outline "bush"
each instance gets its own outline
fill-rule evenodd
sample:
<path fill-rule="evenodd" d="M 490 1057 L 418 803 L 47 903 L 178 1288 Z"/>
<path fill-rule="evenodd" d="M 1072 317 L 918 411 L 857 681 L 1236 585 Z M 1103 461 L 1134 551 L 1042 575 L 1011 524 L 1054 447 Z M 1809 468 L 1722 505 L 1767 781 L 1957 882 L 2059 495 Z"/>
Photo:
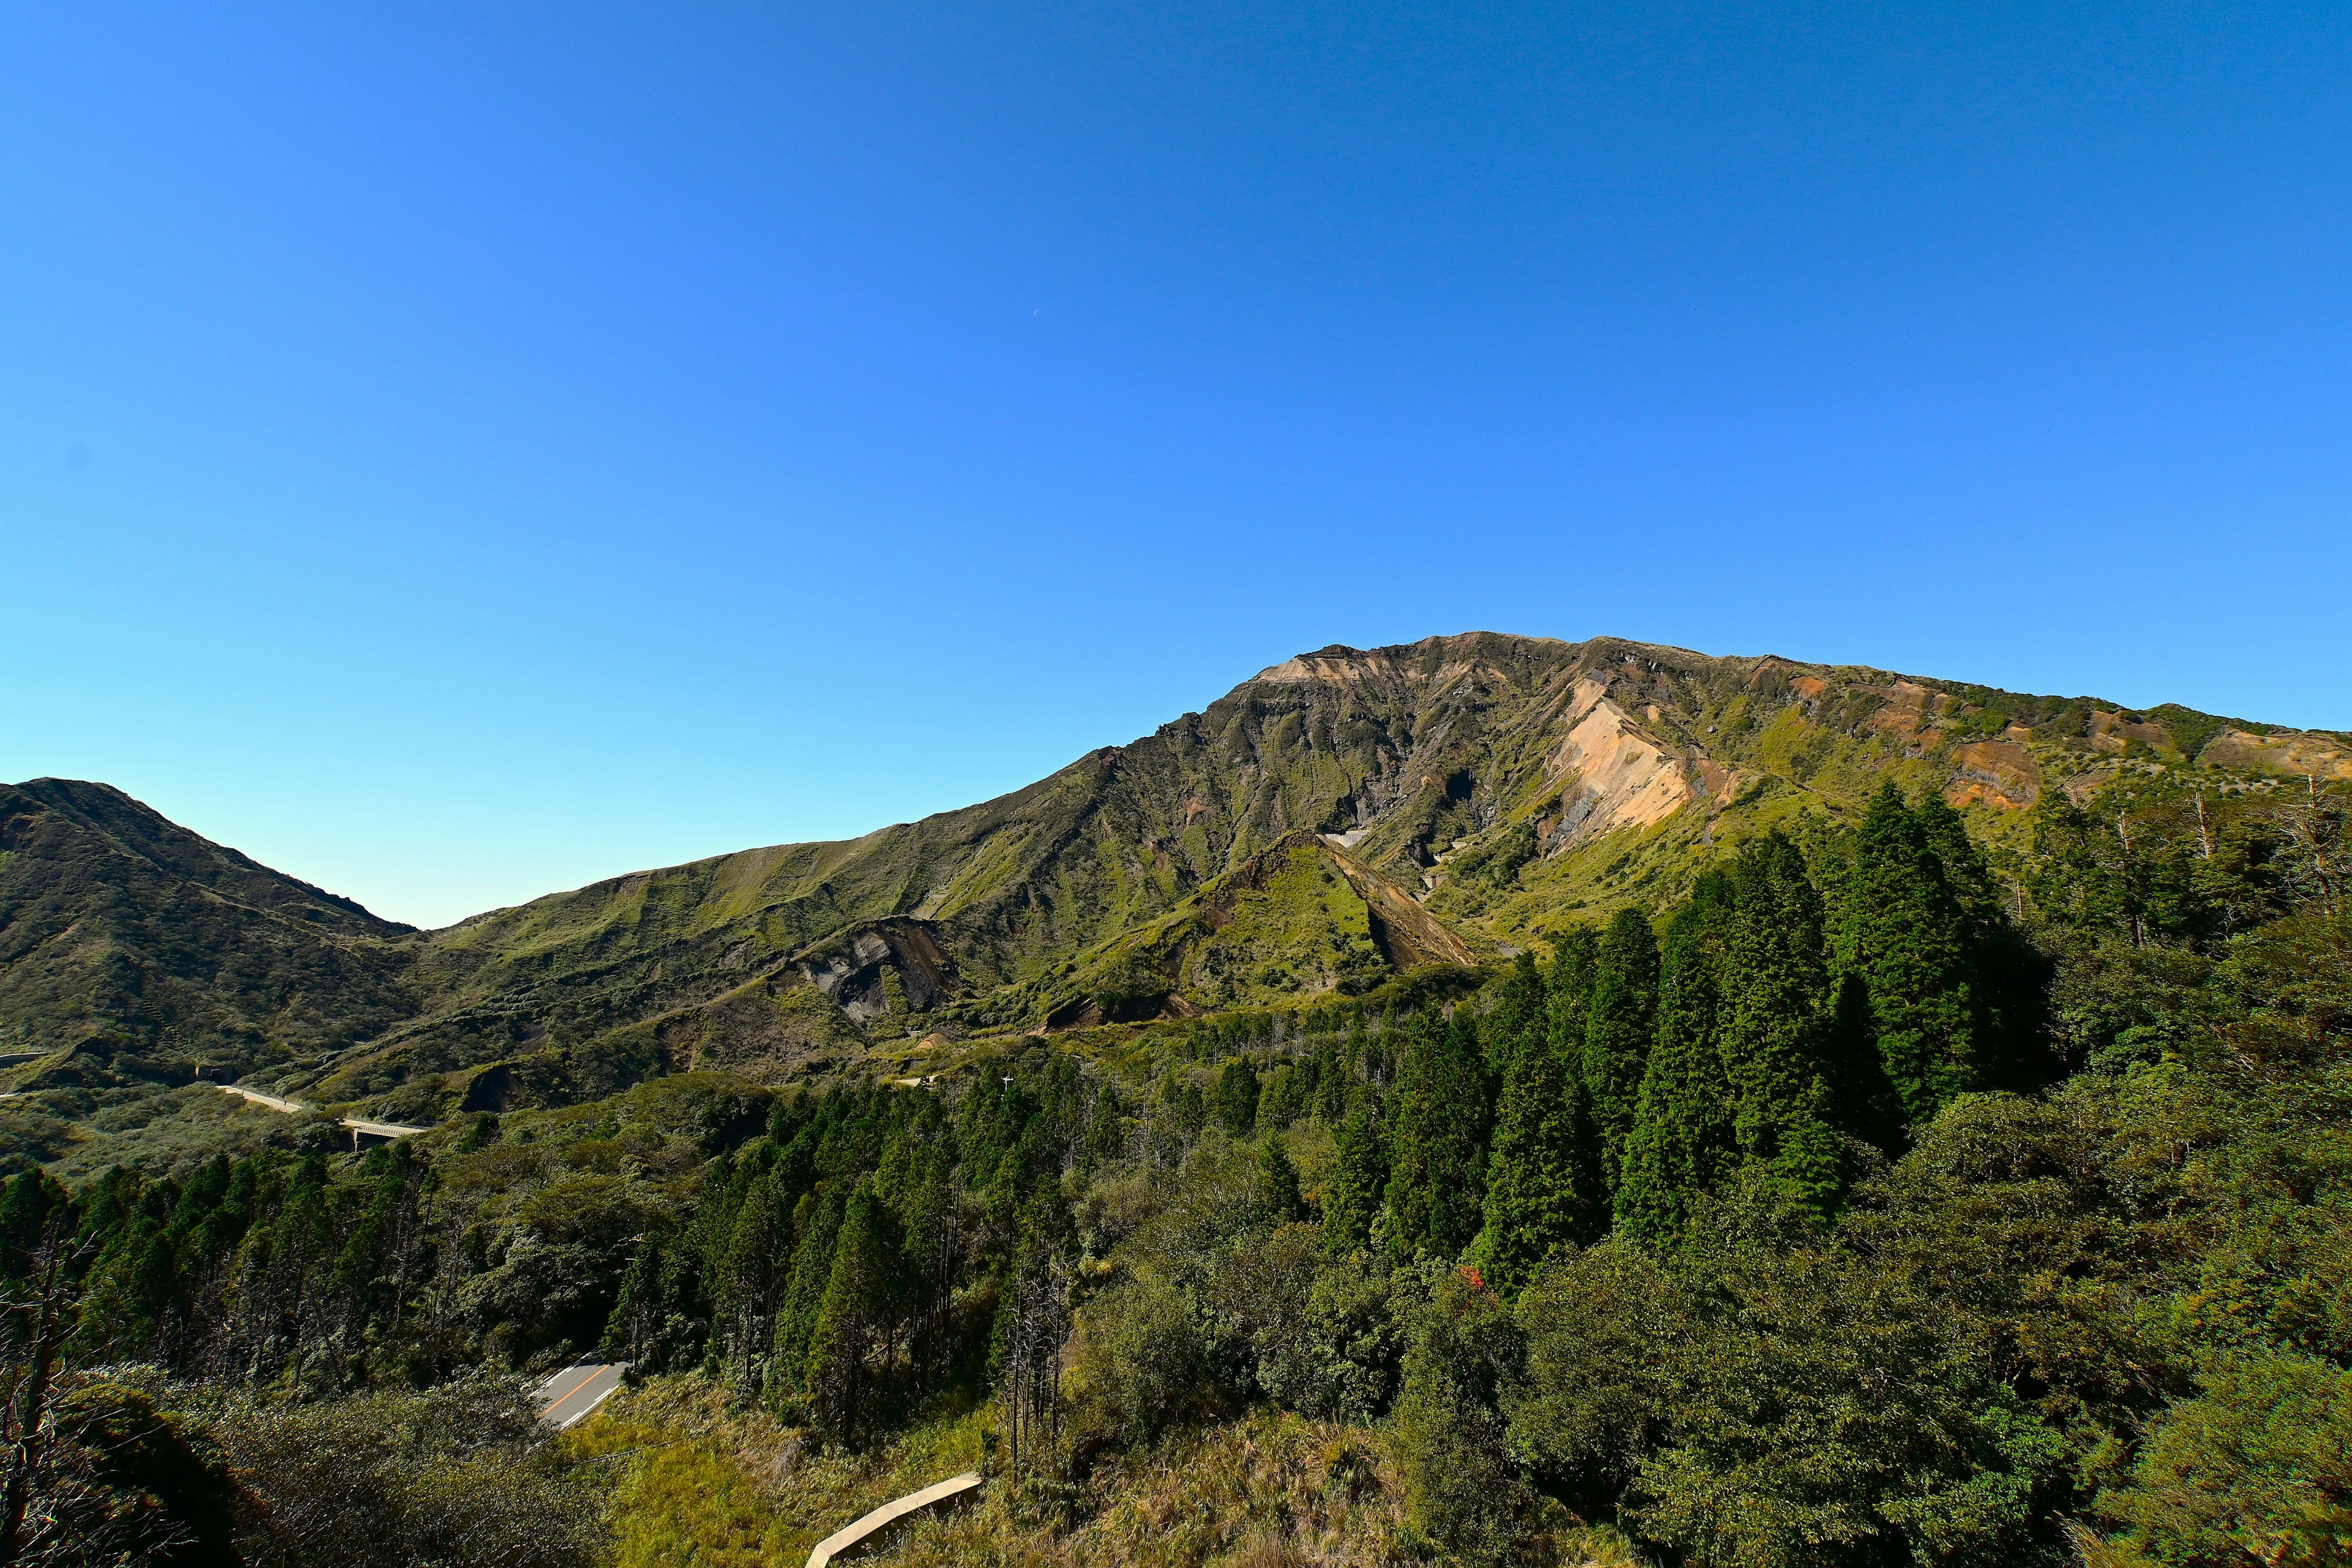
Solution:
<path fill-rule="evenodd" d="M 1511 1406 L 1513 1436 L 1568 1501 L 1588 1515 L 1608 1508 L 1654 1443 L 1668 1406 L 1668 1352 L 1688 1335 L 1676 1291 L 1660 1266 L 1635 1248 L 1612 1240 L 1546 1268 L 1521 1296 L 1515 1310 L 1527 1340 L 1527 1384 Z"/>
<path fill-rule="evenodd" d="M 1095 1441 L 1120 1441 L 1136 1447 L 1148 1445 L 1177 1420 L 1199 1391 L 1203 1373 L 1203 1350 L 1193 1308 L 1181 1291 L 1163 1281 L 1149 1276 L 1117 1286 L 1088 1305 L 1079 1317 L 1075 1369 L 1081 1433 Z"/>
<path fill-rule="evenodd" d="M 1513 1552 L 1529 1498 L 1509 1446 L 1498 1405 L 1501 1388 L 1516 1378 L 1520 1353 L 1517 1331 L 1507 1307 L 1482 1285 L 1453 1274 L 1438 1280 L 1431 1300 L 1413 1314 L 1411 1343 L 1403 1363 L 1403 1387 L 1395 1406 L 1395 1439 L 1409 1524 L 1454 1560 L 1467 1563 L 1498 1562 Z"/>
<path fill-rule="evenodd" d="M 2100 1512 L 2128 1528 L 2126 1541 L 2155 1562 L 2170 1564 L 2241 1563 L 2316 1563 L 2352 1560 L 2352 1373 L 2312 1357 L 2272 1352 L 2214 1366 L 2200 1375 L 2200 1394 L 2170 1407 L 2156 1424 L 2128 1484 L 2100 1498 Z"/>
<path fill-rule="evenodd" d="M 1299 1312 L 1262 1326 L 1255 1340 L 1258 1384 L 1274 1400 L 1307 1415 L 1350 1422 L 1369 1422 L 1384 1410 L 1394 1394 L 1402 1350 L 1402 1336 L 1391 1314 L 1389 1278 L 1385 1269 L 1376 1269 L 1364 1253 L 1316 1270 Z"/>
<path fill-rule="evenodd" d="M 324 1403 L 286 1405 L 255 1396 L 235 1396 L 211 1412 L 210 1429 L 257 1504 L 258 1519 L 241 1544 L 247 1563 L 319 1568 L 415 1568 L 448 1563 L 498 1563 L 502 1568 L 577 1568 L 601 1560 L 606 1471 L 570 1461 L 551 1444 L 515 1385 L 474 1377 L 423 1393 L 384 1390 Z"/>
<path fill-rule="evenodd" d="M 58 1403 L 50 1443 L 32 1480 L 19 1563 L 30 1568 L 115 1562 L 151 1564 L 155 1568 L 235 1568 L 233 1507 L 239 1494 L 220 1458 L 159 1410 L 145 1392 L 108 1377 L 71 1380 Z"/>

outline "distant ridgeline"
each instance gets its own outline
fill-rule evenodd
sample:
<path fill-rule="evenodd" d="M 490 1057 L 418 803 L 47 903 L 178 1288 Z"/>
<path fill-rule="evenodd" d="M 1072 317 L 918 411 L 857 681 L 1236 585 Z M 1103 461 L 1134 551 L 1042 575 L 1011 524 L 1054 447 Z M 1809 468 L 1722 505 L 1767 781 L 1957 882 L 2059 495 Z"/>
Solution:
<path fill-rule="evenodd" d="M 2346 740 L 2164 707 L 2147 711 L 1778 658 L 1723 658 L 1605 638 L 1580 644 L 1476 633 L 1366 652 L 1334 647 L 1270 668 L 1208 707 L 999 799 L 845 841 L 761 848 L 623 877 L 420 933 L 206 842 L 106 785 L 47 779 L 0 790 L 0 1049 L 16 1089 L 92 1089 L 235 1077 L 412 1121 L 595 1098 L 663 1073 L 721 1068 L 765 1083 L 929 1072 L 950 1047 L 1002 1034 L 1094 1028 L 1248 1009 L 1320 1007 L 1540 950 L 1626 906 L 1664 913 L 1763 835 L 1858 823 L 1882 785 L 1954 808 L 1996 862 L 2097 799 L 2177 795 L 2213 817 L 2224 797 L 2352 779 Z"/>

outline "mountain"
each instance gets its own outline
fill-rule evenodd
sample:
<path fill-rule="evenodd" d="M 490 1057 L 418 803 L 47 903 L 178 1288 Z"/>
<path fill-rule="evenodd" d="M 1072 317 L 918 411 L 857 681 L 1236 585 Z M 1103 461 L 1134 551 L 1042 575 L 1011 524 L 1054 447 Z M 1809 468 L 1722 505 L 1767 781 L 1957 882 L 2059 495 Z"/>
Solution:
<path fill-rule="evenodd" d="M 416 1010 L 420 999 L 408 984 L 415 931 L 193 834 L 106 784 L 44 779 L 0 789 L 0 1047 L 57 1054 L 45 1081 L 104 1083 L 120 1077 L 187 1079 L 200 1062 L 244 1070 L 343 1048 L 373 1037 Z"/>
<path fill-rule="evenodd" d="M 370 1100 L 415 1116 L 602 1093 L 655 1073 L 719 1065 L 773 1079 L 910 1057 L 910 1040 L 1272 1005 L 1367 989 L 1417 964 L 1478 963 L 1630 901 L 1663 904 L 1727 846 L 1801 813 L 1851 814 L 1886 776 L 1968 807 L 1984 836 L 1999 840 L 2047 790 L 2083 791 L 2128 771 L 2199 770 L 2234 788 L 2284 775 L 2352 776 L 2347 740 L 2164 707 L 2142 712 L 2090 699 L 2035 697 L 1867 668 L 1706 655 L 1606 637 L 1579 644 L 1480 632 L 1366 651 L 1335 646 L 1284 662 L 1135 742 L 1099 750 L 1010 795 L 841 842 L 771 847 L 622 877 L 414 934 L 185 833 L 105 786 L 43 782 L 9 793 L 0 878 L 0 1026 L 37 1048 L 110 1053 L 122 1071 L 178 1072 L 186 1055 L 213 1049 L 325 1099 Z"/>

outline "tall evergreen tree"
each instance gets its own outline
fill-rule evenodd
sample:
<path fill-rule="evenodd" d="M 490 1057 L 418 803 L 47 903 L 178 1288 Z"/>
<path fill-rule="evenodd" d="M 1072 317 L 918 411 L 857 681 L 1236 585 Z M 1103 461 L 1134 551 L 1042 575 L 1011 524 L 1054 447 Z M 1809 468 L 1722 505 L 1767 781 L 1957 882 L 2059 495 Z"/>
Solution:
<path fill-rule="evenodd" d="M 1910 1125 L 1922 1125 L 1954 1096 L 1979 1085 L 1980 1009 L 1971 973 L 1969 918 L 1920 816 L 1909 808 L 1891 781 L 1877 793 L 1853 838 L 1839 946 L 1841 967 L 1858 977 L 1865 989 L 1879 1058 Z"/>
<path fill-rule="evenodd" d="M 1497 1083 L 1505 1080 L 1514 1061 L 1528 1046 L 1546 1042 L 1549 1030 L 1547 987 L 1531 952 L 1520 952 L 1500 987 L 1494 1008 L 1486 1020 L 1483 1031 L 1486 1043 L 1490 1074 Z"/>
<path fill-rule="evenodd" d="M 756 1389 L 766 1370 L 784 1289 L 792 1282 L 787 1273 L 789 1252 L 789 1199 L 763 1174 L 755 1180 L 740 1205 L 723 1259 L 717 1298 L 729 1376 L 739 1387 Z"/>
<path fill-rule="evenodd" d="M 1390 1173 L 1387 1142 L 1371 1085 L 1360 1086 L 1336 1135 L 1337 1155 L 1324 1200 L 1324 1225 L 1327 1245 L 1333 1252 L 1344 1255 L 1369 1243 L 1373 1220 L 1381 1210 Z"/>
<path fill-rule="evenodd" d="M 1963 816 L 1937 794 L 1925 795 L 1916 812 L 1926 839 L 1937 857 L 1967 921 L 1970 951 L 1969 968 L 1979 1015 L 1978 1070 L 1985 1087 L 2025 1091 L 2047 1082 L 2056 1064 L 2040 1045 L 2045 1032 L 2049 972 L 2046 961 L 2012 921 L 1984 851 L 1969 836 Z"/>
<path fill-rule="evenodd" d="M 1776 831 L 1747 846 L 1736 865 L 1734 910 L 1725 948 L 1719 1018 L 1723 1062 L 1735 1096 L 1734 1132 L 1745 1163 L 1770 1170 L 1792 1199 L 1817 1213 L 1825 1212 L 1828 1200 L 1819 1190 L 1822 1151 L 1837 1141 L 1824 1083 L 1836 1070 L 1826 1058 L 1828 971 L 1822 910 L 1796 847 Z"/>
<path fill-rule="evenodd" d="M 1545 973 L 1549 1032 L 1554 1048 L 1580 1072 L 1585 1038 L 1590 1027 L 1591 1005 L 1600 944 L 1600 932 L 1593 925 L 1580 922 L 1559 934 L 1551 963 Z"/>
<path fill-rule="evenodd" d="M 900 1247 L 896 1218 L 870 1175 L 859 1181 L 845 1204 L 825 1289 L 815 1316 L 807 1352 L 804 1377 L 814 1429 L 829 1441 L 845 1446 L 854 1445 L 877 1418 L 868 1364 L 877 1338 L 884 1337 L 894 1321 Z"/>
<path fill-rule="evenodd" d="M 1475 1021 L 1468 1007 L 1461 1007 L 1449 1021 L 1433 1012 L 1417 1018 L 1400 1073 L 1391 1171 L 1387 1190 L 1391 1254 L 1402 1260 L 1423 1251 L 1447 1260 L 1458 1256 L 1480 1229 L 1490 1100 Z"/>
<path fill-rule="evenodd" d="M 797 1204 L 793 1224 L 797 1239 L 792 1255 L 791 1274 L 776 1328 L 774 1350 L 777 1364 L 784 1369 L 789 1382 L 802 1371 L 823 1298 L 829 1284 L 838 1236 L 845 1211 L 845 1195 L 838 1184 L 828 1184 L 818 1191 L 803 1195 Z"/>
<path fill-rule="evenodd" d="M 1720 869 L 1702 878 L 1691 896 L 1669 919 L 1662 944 L 1657 1041 L 1644 1072 L 1635 1121 L 1613 1202 L 1617 1226 L 1645 1245 L 1662 1246 L 1682 1231 L 1696 1196 L 1717 1184 L 1737 1158 L 1731 1087 L 1724 1070 L 1720 1038 L 1721 973 L 1733 912 L 1733 879 Z"/>
<path fill-rule="evenodd" d="M 1580 1068 L 1600 1141 L 1604 1178 L 1612 1191 L 1620 1180 L 1625 1143 L 1633 1130 L 1640 1088 L 1655 1034 L 1659 956 L 1655 932 L 1645 911 L 1630 906 L 1618 911 L 1601 941 L 1594 967 L 1589 1016 Z"/>
<path fill-rule="evenodd" d="M 1546 1258 L 1560 1248 L 1594 1240 L 1605 1210 L 1598 1142 L 1581 1078 L 1572 1062 L 1554 1047 L 1548 1031 L 1531 1033 L 1507 1073 L 1498 1108 L 1483 1212 L 1485 1223 L 1475 1251 L 1490 1284 L 1508 1296 L 1523 1287 Z"/>
<path fill-rule="evenodd" d="M 1280 1225 L 1302 1221 L 1306 1216 L 1306 1206 L 1300 1190 L 1297 1173 L 1281 1133 L 1269 1131 L 1263 1139 L 1254 1199 L 1262 1216 L 1270 1224 Z"/>
<path fill-rule="evenodd" d="M 1227 1062 L 1217 1083 L 1215 1101 L 1216 1112 L 1230 1134 L 1238 1137 L 1246 1134 L 1255 1123 L 1262 1088 L 1257 1074 L 1246 1058 L 1236 1058 Z"/>

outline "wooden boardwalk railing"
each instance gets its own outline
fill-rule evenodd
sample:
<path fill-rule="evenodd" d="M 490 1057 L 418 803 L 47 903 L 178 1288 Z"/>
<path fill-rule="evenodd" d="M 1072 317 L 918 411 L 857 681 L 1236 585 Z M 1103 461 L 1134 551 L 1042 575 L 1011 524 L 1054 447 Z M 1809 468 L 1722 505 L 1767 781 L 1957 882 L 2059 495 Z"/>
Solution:
<path fill-rule="evenodd" d="M 888 1526 L 915 1512 L 963 1495 L 982 1485 L 982 1478 L 976 1472 L 968 1472 L 907 1495 L 873 1510 L 818 1543 L 811 1552 L 805 1568 L 824 1568 L 837 1558 L 858 1549 Z"/>

